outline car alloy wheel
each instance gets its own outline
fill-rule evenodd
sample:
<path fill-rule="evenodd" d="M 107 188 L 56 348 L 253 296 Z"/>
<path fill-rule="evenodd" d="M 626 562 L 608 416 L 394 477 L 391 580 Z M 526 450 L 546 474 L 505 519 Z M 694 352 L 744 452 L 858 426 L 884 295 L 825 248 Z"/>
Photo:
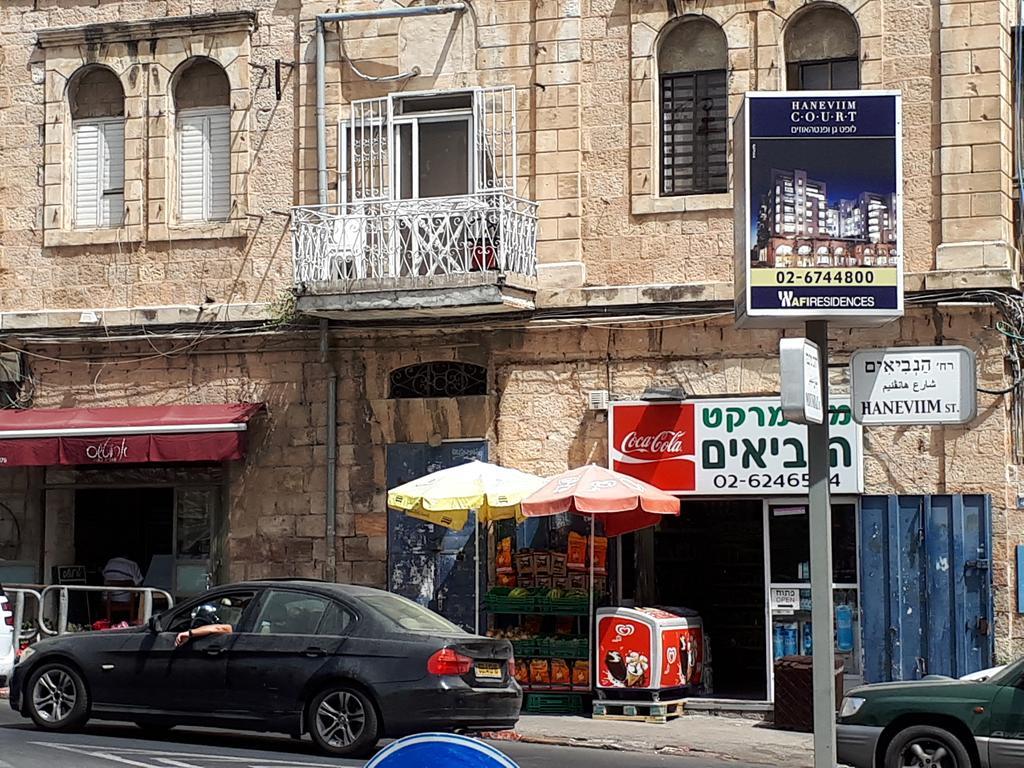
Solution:
<path fill-rule="evenodd" d="M 344 689 L 331 693 L 322 699 L 315 714 L 315 724 L 322 741 L 330 747 L 336 749 L 349 748 L 359 740 L 366 727 L 366 710 L 359 698 Z"/>
<path fill-rule="evenodd" d="M 971 768 L 972 762 L 965 746 L 957 736 L 943 728 L 927 725 L 917 725 L 906 728 L 897 734 L 888 746 L 884 763 L 885 768 Z"/>
<path fill-rule="evenodd" d="M 922 739 L 912 743 L 905 748 L 902 755 L 903 768 L 944 768 L 944 762 L 950 754 L 946 747 L 927 739 Z"/>
<path fill-rule="evenodd" d="M 32 691 L 33 708 L 42 720 L 49 724 L 60 725 L 73 713 L 78 702 L 78 694 L 76 682 L 63 667 L 55 667 L 46 671 L 38 677 Z"/>

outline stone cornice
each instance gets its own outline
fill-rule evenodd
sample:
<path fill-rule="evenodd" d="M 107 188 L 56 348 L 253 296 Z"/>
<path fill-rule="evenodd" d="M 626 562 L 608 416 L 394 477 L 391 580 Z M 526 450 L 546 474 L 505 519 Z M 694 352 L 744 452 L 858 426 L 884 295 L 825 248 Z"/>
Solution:
<path fill-rule="evenodd" d="M 234 11 L 230 12 L 137 21 L 112 22 L 74 27 L 55 28 L 40 30 L 37 34 L 38 45 L 43 48 L 90 44 L 105 44 L 162 38 L 187 36 L 198 32 L 203 34 L 241 32 L 251 32 L 257 27 L 257 14 L 251 11 Z"/>

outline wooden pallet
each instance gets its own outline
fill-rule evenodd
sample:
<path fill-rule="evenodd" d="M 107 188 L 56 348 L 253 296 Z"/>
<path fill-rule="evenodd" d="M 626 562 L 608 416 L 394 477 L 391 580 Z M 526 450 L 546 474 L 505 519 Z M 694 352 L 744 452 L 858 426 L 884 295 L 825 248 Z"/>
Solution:
<path fill-rule="evenodd" d="M 593 705 L 593 719 L 632 721 L 637 721 L 655 724 L 664 724 L 673 719 L 684 714 L 684 700 L 659 702 L 639 701 L 594 700 Z"/>

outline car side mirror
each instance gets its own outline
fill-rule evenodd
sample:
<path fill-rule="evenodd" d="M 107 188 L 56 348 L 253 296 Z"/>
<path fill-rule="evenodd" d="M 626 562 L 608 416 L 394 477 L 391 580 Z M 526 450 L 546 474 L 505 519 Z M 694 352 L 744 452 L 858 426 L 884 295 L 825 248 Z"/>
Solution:
<path fill-rule="evenodd" d="M 159 634 L 162 630 L 158 617 L 154 615 L 149 618 L 147 622 L 147 627 L 149 632 L 153 634 Z"/>

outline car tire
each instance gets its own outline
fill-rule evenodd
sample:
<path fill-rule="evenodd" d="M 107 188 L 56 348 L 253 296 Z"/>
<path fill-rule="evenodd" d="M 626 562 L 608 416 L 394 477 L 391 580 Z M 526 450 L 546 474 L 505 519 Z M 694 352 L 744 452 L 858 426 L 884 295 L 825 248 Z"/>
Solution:
<path fill-rule="evenodd" d="M 380 737 L 380 723 L 373 703 L 367 695 L 355 687 L 340 682 L 321 691 L 310 701 L 307 713 L 307 730 L 319 750 L 330 755 L 348 757 L 366 757 L 372 752 Z"/>
<path fill-rule="evenodd" d="M 59 662 L 45 665 L 32 674 L 25 689 L 27 711 L 34 723 L 40 728 L 51 731 L 64 731 L 76 729 L 86 723 L 89 713 L 89 695 L 83 679 L 77 671 L 68 665 Z"/>
<path fill-rule="evenodd" d="M 966 747 L 958 737 L 948 731 L 937 727 L 920 725 L 909 727 L 897 733 L 887 747 L 884 764 L 885 768 L 913 768 L 929 766 L 936 768 L 972 768 L 972 762 Z"/>

